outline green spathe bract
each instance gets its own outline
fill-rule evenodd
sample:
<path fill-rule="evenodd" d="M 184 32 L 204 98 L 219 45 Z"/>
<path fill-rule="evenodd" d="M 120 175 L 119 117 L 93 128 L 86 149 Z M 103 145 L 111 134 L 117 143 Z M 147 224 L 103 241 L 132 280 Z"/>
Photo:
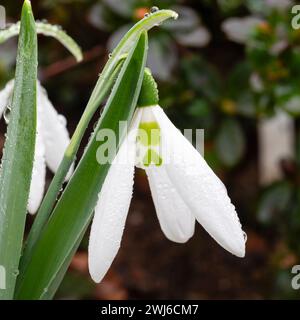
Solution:
<path fill-rule="evenodd" d="M 15 79 L 15 83 L 6 140 L 3 153 L 0 183 L 0 264 L 6 268 L 6 290 L 0 290 L 0 299 L 11 299 L 13 296 L 15 284 L 18 273 L 18 267 L 22 244 L 26 216 L 32 169 L 33 165 L 35 143 L 36 125 L 36 92 L 37 70 L 37 44 L 35 24 L 29 1 L 25 1 L 23 7 L 22 12 Z"/>
<path fill-rule="evenodd" d="M 157 85 L 151 73 L 150 69 L 146 68 L 145 70 L 143 82 L 141 91 L 138 102 L 138 106 L 141 107 L 145 107 L 149 106 L 158 105 L 159 101 L 159 95 Z"/>
<path fill-rule="evenodd" d="M 119 132 L 119 121 L 130 121 L 134 111 L 140 91 L 144 74 L 148 45 L 147 35 L 144 31 L 132 45 L 132 49 L 124 64 L 99 122 L 92 136 L 82 159 L 54 210 L 37 243 L 33 250 L 32 257 L 24 271 L 24 275 L 18 285 L 16 299 L 48 299 L 52 298 L 70 262 L 92 217 L 99 193 L 109 168 L 109 164 L 101 165 L 97 163 L 96 152 L 101 143 L 95 138 L 99 129 L 113 129 L 117 137 L 125 134 L 125 132 Z"/>

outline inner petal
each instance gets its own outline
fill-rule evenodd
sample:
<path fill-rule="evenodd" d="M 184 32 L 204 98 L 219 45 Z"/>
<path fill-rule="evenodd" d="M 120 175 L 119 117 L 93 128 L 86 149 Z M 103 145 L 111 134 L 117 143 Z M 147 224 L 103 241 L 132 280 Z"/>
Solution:
<path fill-rule="evenodd" d="M 154 115 L 153 110 L 157 106 L 151 106 L 142 108 L 142 112 L 141 121 L 139 126 L 139 130 L 137 138 L 137 151 L 136 166 L 140 168 L 144 169 L 150 166 L 160 166 L 163 162 L 161 154 L 161 131 L 159 126 Z"/>

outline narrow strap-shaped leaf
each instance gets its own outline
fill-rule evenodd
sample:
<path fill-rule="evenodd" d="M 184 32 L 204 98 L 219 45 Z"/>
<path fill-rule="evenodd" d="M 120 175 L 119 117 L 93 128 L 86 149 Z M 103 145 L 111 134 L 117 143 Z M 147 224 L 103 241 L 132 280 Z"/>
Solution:
<path fill-rule="evenodd" d="M 61 29 L 61 27 L 57 25 L 53 25 L 42 21 L 36 21 L 36 30 L 37 34 L 41 34 L 52 37 L 58 40 L 64 47 L 68 49 L 78 62 L 82 61 L 83 57 L 81 49 L 78 45 L 65 31 Z M 19 34 L 20 30 L 20 21 L 11 25 L 7 28 L 3 30 L 0 30 L 0 44 L 4 42 L 10 38 Z"/>
<path fill-rule="evenodd" d="M 110 129 L 115 132 L 117 140 L 125 134 L 125 126 L 119 126 L 119 121 L 130 121 L 134 111 L 140 91 L 144 73 L 148 44 L 147 35 L 144 31 L 134 45 L 124 64 L 108 101 L 105 109 L 91 138 L 85 153 L 65 190 L 57 204 L 49 221 L 45 227 L 36 245 L 33 249 L 32 257 L 24 271 L 24 275 L 20 279 L 16 293 L 16 299 L 48 299 L 53 296 L 72 257 L 92 217 L 99 193 L 109 168 L 110 164 L 99 164 L 96 158 L 97 150 L 104 142 L 97 141 L 97 133 L 102 129 Z"/>
<path fill-rule="evenodd" d="M 30 259 L 31 251 L 39 237 L 41 231 L 48 220 L 49 214 L 53 208 L 54 203 L 53 202 L 65 179 L 66 173 L 69 169 L 73 161 L 73 157 L 68 157 L 65 155 L 48 189 L 47 194 L 41 204 L 40 209 L 35 219 L 25 243 L 24 250 L 21 259 L 20 266 L 20 270 L 21 274 Z M 107 96 L 113 85 L 118 75 L 123 64 L 123 59 L 117 66 L 111 76 L 105 84 L 101 93 L 103 99 Z"/>
<path fill-rule="evenodd" d="M 77 152 L 86 129 L 95 112 L 107 95 L 112 86 L 113 80 L 119 71 L 120 64 L 126 56 L 143 30 L 148 30 L 155 26 L 159 25 L 164 21 L 170 18 L 177 19 L 177 14 L 171 10 L 160 10 L 144 18 L 131 28 L 121 41 L 112 54 L 98 80 L 78 125 L 72 137 L 63 159 L 50 185 L 39 210 L 32 228 L 30 231 L 21 262 L 20 268 L 23 269 L 26 265 L 30 257 L 32 249 L 49 217 L 63 183 Z"/>
<path fill-rule="evenodd" d="M 2 161 L 0 181 L 0 265 L 4 266 L 6 270 L 6 290 L 0 290 L 0 299 L 11 299 L 13 296 L 15 283 L 18 273 L 18 267 L 22 244 L 27 210 L 26 210 L 30 186 L 34 155 L 36 123 L 36 92 L 37 70 L 37 43 L 35 25 L 34 19 L 32 14 L 30 2 L 26 0 L 23 5 L 20 32 L 14 90 L 6 140 L 5 144 Z"/>

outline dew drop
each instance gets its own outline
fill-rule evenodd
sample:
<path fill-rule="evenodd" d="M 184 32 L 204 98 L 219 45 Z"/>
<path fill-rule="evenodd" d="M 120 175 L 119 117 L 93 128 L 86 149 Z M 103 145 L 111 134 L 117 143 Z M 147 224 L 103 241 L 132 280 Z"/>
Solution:
<path fill-rule="evenodd" d="M 7 105 L 4 111 L 4 114 L 3 114 L 5 122 L 6 122 L 7 125 L 9 122 L 11 110 L 11 106 L 9 105 Z"/>
<path fill-rule="evenodd" d="M 66 126 L 67 122 L 65 117 L 62 115 L 58 115 L 58 119 L 60 123 L 64 126 Z"/>
<path fill-rule="evenodd" d="M 243 230 L 243 235 L 245 243 L 247 242 L 247 235 Z"/>
<path fill-rule="evenodd" d="M 149 13 L 145 13 L 144 15 L 145 19 L 147 16 L 148 18 L 150 14 Z"/>
<path fill-rule="evenodd" d="M 154 13 L 160 10 L 159 9 L 157 6 L 152 6 L 154 7 L 151 7 L 150 12 L 152 13 Z"/>
<path fill-rule="evenodd" d="M 109 53 L 108 58 L 109 56 L 109 60 L 112 56 L 112 53 Z"/>

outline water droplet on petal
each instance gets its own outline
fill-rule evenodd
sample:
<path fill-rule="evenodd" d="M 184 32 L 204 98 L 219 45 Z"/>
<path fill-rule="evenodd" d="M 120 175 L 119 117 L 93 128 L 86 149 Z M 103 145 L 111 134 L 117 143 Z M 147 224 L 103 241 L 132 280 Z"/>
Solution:
<path fill-rule="evenodd" d="M 66 126 L 67 122 L 66 118 L 62 115 L 58 115 L 58 119 L 60 123 L 64 126 Z"/>
<path fill-rule="evenodd" d="M 247 235 L 243 230 L 243 235 L 245 243 L 247 242 Z"/>

